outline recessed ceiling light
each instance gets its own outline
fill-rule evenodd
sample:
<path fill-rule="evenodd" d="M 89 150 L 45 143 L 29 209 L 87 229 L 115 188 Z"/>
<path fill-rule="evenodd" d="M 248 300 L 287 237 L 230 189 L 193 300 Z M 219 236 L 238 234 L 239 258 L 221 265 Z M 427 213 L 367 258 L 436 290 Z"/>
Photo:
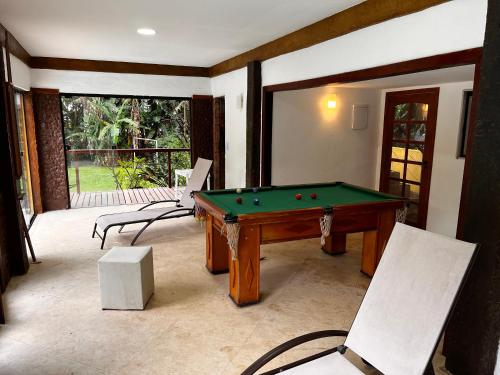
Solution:
<path fill-rule="evenodd" d="M 156 31 L 154 29 L 148 28 L 139 28 L 138 30 L 137 28 L 137 33 L 141 35 L 148 36 L 152 36 L 156 34 Z"/>

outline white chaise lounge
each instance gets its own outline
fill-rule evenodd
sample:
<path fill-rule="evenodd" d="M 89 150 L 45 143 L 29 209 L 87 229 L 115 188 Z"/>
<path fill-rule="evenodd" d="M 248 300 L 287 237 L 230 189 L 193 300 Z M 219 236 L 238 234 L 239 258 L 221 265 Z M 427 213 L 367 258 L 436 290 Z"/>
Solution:
<path fill-rule="evenodd" d="M 347 350 L 351 350 L 376 369 L 386 375 L 407 375 L 434 374 L 431 361 L 446 323 L 474 257 L 476 245 L 452 239 L 398 223 L 395 227 L 376 272 L 349 331 L 320 331 L 304 335 L 291 340 L 275 348 L 260 358 L 244 371 L 242 375 L 254 374 L 275 357 L 296 346 L 320 338 L 334 336 L 347 336 L 344 344 L 264 373 L 266 375 L 280 373 L 291 375 L 305 374 L 316 375 L 358 375 L 364 373 L 343 355 Z"/>
<path fill-rule="evenodd" d="M 106 238 L 107 232 L 111 227 L 120 226 L 119 233 L 125 225 L 140 223 L 145 223 L 133 239 L 130 245 L 134 245 L 137 240 L 144 230 L 156 221 L 193 215 L 194 213 L 194 200 L 191 196 L 191 192 L 201 190 L 211 168 L 212 161 L 206 159 L 198 158 L 194 167 L 190 180 L 184 191 L 180 200 L 174 200 L 154 201 L 136 211 L 132 211 L 103 215 L 97 218 L 93 229 L 92 238 L 97 235 L 101 240 L 101 249 L 103 249 Z M 175 206 L 148 209 L 154 205 L 168 202 L 175 203 Z"/>

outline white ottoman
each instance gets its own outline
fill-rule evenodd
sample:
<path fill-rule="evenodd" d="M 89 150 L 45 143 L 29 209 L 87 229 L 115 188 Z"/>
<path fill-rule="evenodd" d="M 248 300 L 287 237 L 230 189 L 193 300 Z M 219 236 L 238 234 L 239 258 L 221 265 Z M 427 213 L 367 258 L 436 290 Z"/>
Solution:
<path fill-rule="evenodd" d="M 145 306 L 154 291 L 153 260 L 152 251 L 152 247 L 148 246 L 146 247 L 114 247 L 98 261 L 99 279 L 101 294 L 102 309 L 142 310 Z"/>

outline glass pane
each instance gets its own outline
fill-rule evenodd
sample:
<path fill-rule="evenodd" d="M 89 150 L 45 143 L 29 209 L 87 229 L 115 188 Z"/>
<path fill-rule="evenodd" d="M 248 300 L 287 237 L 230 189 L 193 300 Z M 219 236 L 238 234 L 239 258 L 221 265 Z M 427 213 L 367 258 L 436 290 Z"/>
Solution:
<path fill-rule="evenodd" d="M 391 158 L 396 159 L 405 160 L 405 158 L 406 144 L 402 143 L 394 142 L 392 147 L 392 151 Z"/>
<path fill-rule="evenodd" d="M 399 181 L 391 180 L 390 178 L 389 182 L 389 186 L 388 193 L 391 194 L 399 196 L 403 195 L 402 194 L 402 189 L 403 183 Z"/>
<path fill-rule="evenodd" d="M 411 114 L 412 112 L 411 118 L 412 120 L 425 121 L 427 120 L 428 110 L 428 104 L 422 103 L 412 103 L 411 106 Z"/>
<path fill-rule="evenodd" d="M 406 179 L 412 181 L 416 182 L 420 182 L 421 178 L 421 173 L 422 167 L 421 165 L 411 164 L 407 164 L 406 177 Z"/>
<path fill-rule="evenodd" d="M 415 224 L 418 223 L 418 205 L 416 204 L 410 204 L 410 206 L 407 213 L 406 220 L 407 223 L 411 223 Z"/>
<path fill-rule="evenodd" d="M 408 160 L 411 161 L 421 162 L 423 161 L 423 157 L 424 145 L 422 144 L 410 144 L 408 148 Z"/>
<path fill-rule="evenodd" d="M 403 123 L 397 124 L 399 123 L 395 124 L 394 123 L 393 132 L 393 139 L 398 140 L 402 140 L 402 139 L 406 140 L 407 136 L 407 124 Z"/>
<path fill-rule="evenodd" d="M 418 202 L 419 198 L 420 190 L 420 186 L 418 185 L 407 183 L 405 185 L 405 192 L 404 196 L 415 202 Z"/>
<path fill-rule="evenodd" d="M 425 141 L 426 131 L 426 125 L 425 123 L 421 123 L 419 124 L 413 124 L 410 129 L 410 140 L 417 141 Z"/>
<path fill-rule="evenodd" d="M 393 178 L 403 179 L 404 177 L 404 163 L 396 162 L 392 161 L 391 164 L 390 177 Z"/>
<path fill-rule="evenodd" d="M 397 120 L 401 120 L 406 119 L 408 118 L 409 104 L 407 103 L 403 103 L 405 104 L 399 104 L 395 106 L 395 112 L 394 119 Z"/>

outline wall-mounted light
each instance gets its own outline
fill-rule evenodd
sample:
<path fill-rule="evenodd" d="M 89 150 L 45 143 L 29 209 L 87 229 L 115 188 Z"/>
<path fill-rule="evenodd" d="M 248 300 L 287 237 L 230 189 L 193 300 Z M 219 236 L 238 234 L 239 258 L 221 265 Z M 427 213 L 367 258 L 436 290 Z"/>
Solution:
<path fill-rule="evenodd" d="M 157 33 L 156 32 L 154 29 L 148 28 L 139 28 L 138 30 L 137 28 L 137 33 L 144 36 L 153 36 Z"/>
<path fill-rule="evenodd" d="M 337 106 L 337 100 L 336 95 L 330 95 L 327 100 L 327 108 L 330 109 L 335 109 Z"/>

